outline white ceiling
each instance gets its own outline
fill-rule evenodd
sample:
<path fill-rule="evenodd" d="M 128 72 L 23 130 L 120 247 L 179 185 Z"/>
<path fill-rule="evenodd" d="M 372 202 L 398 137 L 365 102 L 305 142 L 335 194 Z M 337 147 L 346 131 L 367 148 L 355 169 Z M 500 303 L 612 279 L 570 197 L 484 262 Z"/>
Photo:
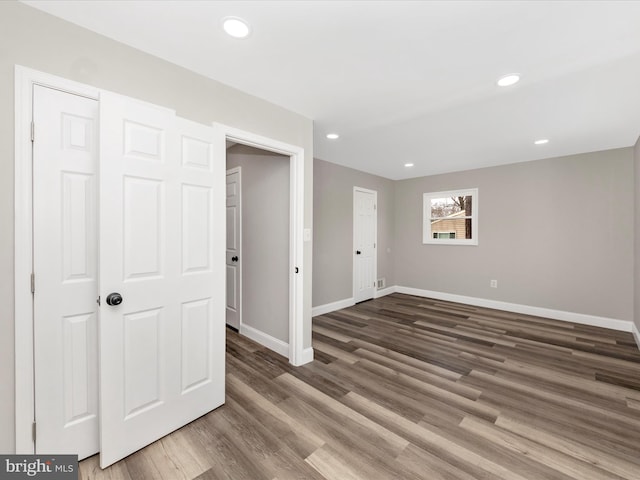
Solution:
<path fill-rule="evenodd" d="M 25 3 L 314 119 L 314 157 L 394 179 L 398 179 L 633 145 L 640 134 L 640 1 L 174 1 L 30 0 Z M 253 34 L 245 40 L 232 39 L 221 31 L 221 18 L 235 15 L 250 22 Z M 501 88 L 494 84 L 500 75 L 518 71 L 523 79 L 513 87 Z M 342 136 L 336 141 L 326 140 L 325 133 L 336 131 Z M 550 138 L 548 145 L 534 146 L 534 139 Z M 409 161 L 416 165 L 410 169 L 402 166 Z"/>

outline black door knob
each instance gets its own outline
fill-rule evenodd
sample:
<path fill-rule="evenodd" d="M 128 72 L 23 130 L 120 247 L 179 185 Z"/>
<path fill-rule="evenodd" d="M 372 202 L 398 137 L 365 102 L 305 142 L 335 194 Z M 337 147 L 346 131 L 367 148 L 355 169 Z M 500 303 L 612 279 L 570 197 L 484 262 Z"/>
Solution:
<path fill-rule="evenodd" d="M 361 253 L 360 249 L 359 251 L 358 249 L 356 252 L 357 255 L 360 255 Z"/>
<path fill-rule="evenodd" d="M 118 293 L 113 292 L 109 294 L 106 299 L 106 303 L 111 306 L 116 306 L 122 303 L 123 299 L 121 295 Z"/>
<path fill-rule="evenodd" d="M 238 256 L 234 256 L 231 258 L 232 262 L 237 262 L 238 260 Z"/>

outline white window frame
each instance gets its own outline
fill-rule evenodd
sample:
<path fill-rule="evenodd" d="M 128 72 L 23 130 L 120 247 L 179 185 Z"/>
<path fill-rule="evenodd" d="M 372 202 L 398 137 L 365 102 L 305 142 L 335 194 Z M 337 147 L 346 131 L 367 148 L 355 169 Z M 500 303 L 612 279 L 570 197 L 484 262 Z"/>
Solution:
<path fill-rule="evenodd" d="M 423 244 L 456 245 L 478 245 L 478 221 L 479 213 L 478 188 L 472 188 L 468 189 L 464 189 L 423 193 Z M 431 200 L 438 198 L 458 197 L 459 196 L 472 196 L 472 206 L 471 225 L 472 239 L 458 238 L 454 239 L 442 238 L 433 238 L 433 234 L 431 228 Z"/>

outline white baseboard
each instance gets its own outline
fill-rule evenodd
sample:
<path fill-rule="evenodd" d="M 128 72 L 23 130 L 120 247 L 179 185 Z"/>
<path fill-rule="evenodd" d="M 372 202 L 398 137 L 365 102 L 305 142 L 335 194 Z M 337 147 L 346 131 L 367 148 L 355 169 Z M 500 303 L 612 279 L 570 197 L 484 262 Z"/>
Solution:
<path fill-rule="evenodd" d="M 321 315 L 335 311 L 355 305 L 354 297 L 349 298 L 326 304 L 318 306 L 312 308 L 312 315 L 313 317 Z M 396 286 L 391 286 L 386 288 L 374 291 L 374 298 L 379 298 L 396 292 Z"/>
<path fill-rule="evenodd" d="M 353 297 L 326 304 L 314 307 L 312 307 L 312 315 L 313 317 L 321 315 L 345 308 L 355 305 Z"/>
<path fill-rule="evenodd" d="M 640 350 L 640 331 L 636 325 L 636 324 L 632 322 L 632 332 L 635 339 L 636 344 Z"/>
<path fill-rule="evenodd" d="M 377 290 L 376 290 L 374 294 L 374 298 L 379 298 L 396 292 L 397 287 L 395 286 L 391 286 L 383 289 Z"/>
<path fill-rule="evenodd" d="M 240 325 L 239 333 L 285 357 L 289 358 L 289 347 L 288 343 L 284 342 L 261 331 L 245 324 Z"/>
<path fill-rule="evenodd" d="M 632 328 L 633 322 L 629 321 L 551 309 L 478 298 L 408 287 L 396 286 L 396 292 L 441 300 L 454 302 L 523 314 L 542 317 L 581 324 L 607 328 L 620 331 L 632 332 Z M 640 335 L 635 337 L 637 342 Z"/>

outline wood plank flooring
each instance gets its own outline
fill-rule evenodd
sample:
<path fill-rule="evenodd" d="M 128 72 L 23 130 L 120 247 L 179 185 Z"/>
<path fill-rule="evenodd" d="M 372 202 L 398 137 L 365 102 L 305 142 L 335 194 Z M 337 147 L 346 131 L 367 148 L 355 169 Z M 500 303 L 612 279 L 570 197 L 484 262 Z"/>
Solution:
<path fill-rule="evenodd" d="M 640 353 L 631 334 L 627 333 L 398 294 L 394 294 L 314 318 L 313 339 L 316 361 L 295 369 L 284 358 L 231 331 L 227 331 L 227 401 L 224 406 L 101 472 L 96 456 L 80 463 L 81 479 L 287 480 L 292 479 L 327 480 L 473 480 L 596 480 L 640 480 Z"/>

